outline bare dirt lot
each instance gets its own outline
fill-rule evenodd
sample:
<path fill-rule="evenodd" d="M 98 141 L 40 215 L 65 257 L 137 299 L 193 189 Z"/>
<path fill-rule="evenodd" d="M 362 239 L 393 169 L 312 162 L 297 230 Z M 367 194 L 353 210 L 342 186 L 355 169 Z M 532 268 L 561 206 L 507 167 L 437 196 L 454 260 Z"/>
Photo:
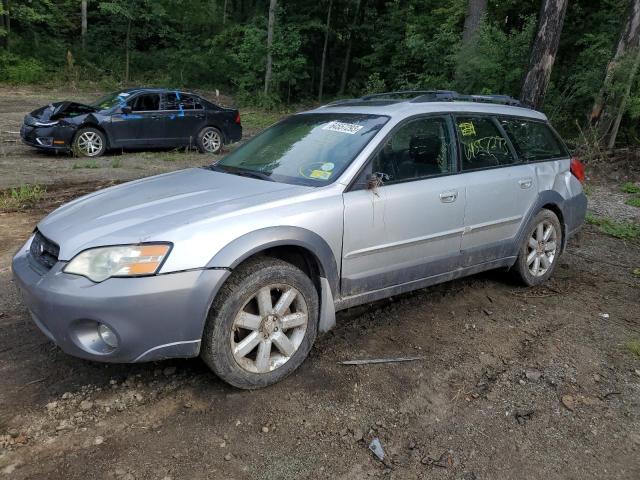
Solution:
<path fill-rule="evenodd" d="M 622 240 L 604 234 L 596 225 L 586 225 L 579 239 L 572 241 L 550 283 L 532 290 L 518 286 L 503 272 L 491 272 L 339 313 L 337 328 L 318 340 L 309 359 L 294 375 L 273 387 L 253 392 L 238 391 L 222 383 L 197 359 L 133 365 L 104 365 L 68 357 L 46 339 L 31 321 L 11 280 L 10 258 L 42 217 L 60 203 L 113 182 L 203 163 L 202 156 L 181 153 L 184 158 L 166 162 L 161 153 L 127 154 L 122 168 L 108 166 L 115 156 L 105 157 L 102 168 L 72 168 L 77 159 L 39 155 L 10 141 L 0 153 L 0 189 L 35 181 L 48 184 L 45 198 L 33 207 L 0 214 L 0 478 L 33 479 L 293 479 L 305 478 L 482 479 L 640 479 L 640 356 L 633 352 L 633 341 L 640 341 L 640 275 L 640 245 L 637 238 Z M 619 187 L 629 173 L 591 178 L 590 199 L 596 213 L 638 223 L 640 209 L 625 205 Z M 12 118 L 13 126 L 0 128 L 12 131 L 26 112 L 45 101 L 42 95 L 25 91 L 19 100 L 0 90 L 0 110 L 3 119 Z M 338 364 L 345 359 L 418 355 L 422 360 L 408 363 L 355 366 Z M 384 462 L 377 460 L 367 447 L 376 436 L 387 453 Z"/>

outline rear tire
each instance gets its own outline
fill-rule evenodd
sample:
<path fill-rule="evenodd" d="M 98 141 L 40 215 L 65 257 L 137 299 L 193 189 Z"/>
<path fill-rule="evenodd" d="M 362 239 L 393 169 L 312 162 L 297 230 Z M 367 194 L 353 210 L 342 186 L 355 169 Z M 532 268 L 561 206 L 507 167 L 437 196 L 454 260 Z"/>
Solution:
<path fill-rule="evenodd" d="M 309 277 L 297 267 L 278 259 L 267 257 L 257 257 L 247 261 L 234 271 L 217 296 L 210 310 L 203 337 L 201 356 L 207 365 L 222 379 L 233 386 L 244 389 L 255 389 L 265 387 L 284 379 L 300 366 L 308 355 L 316 338 L 319 311 L 317 290 Z"/>
<path fill-rule="evenodd" d="M 73 141 L 72 147 L 74 155 L 93 158 L 101 157 L 105 153 L 107 145 L 107 139 L 103 132 L 95 128 L 87 127 L 79 130 L 76 134 Z"/>
<path fill-rule="evenodd" d="M 561 252 L 562 240 L 562 232 L 560 223 L 557 216 L 551 210 L 543 209 L 532 219 L 527 228 L 525 236 L 522 242 L 514 270 L 517 277 L 527 286 L 536 286 L 546 281 L 554 272 Z"/>
<path fill-rule="evenodd" d="M 199 151 L 202 153 L 206 153 L 217 154 L 221 152 L 223 145 L 223 136 L 220 130 L 214 127 L 209 126 L 203 128 L 197 135 L 196 143 Z"/>

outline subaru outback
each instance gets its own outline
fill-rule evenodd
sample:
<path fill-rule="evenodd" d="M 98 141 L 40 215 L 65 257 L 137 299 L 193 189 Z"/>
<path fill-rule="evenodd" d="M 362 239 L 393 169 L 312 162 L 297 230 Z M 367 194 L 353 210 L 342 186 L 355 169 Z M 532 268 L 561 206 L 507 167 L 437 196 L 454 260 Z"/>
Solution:
<path fill-rule="evenodd" d="M 67 354 L 105 362 L 144 362 L 176 357 L 201 357 L 220 378 L 237 387 L 251 389 L 269 385 L 291 374 L 306 358 L 318 333 L 332 329 L 339 310 L 491 269 L 510 269 L 528 286 L 536 286 L 550 278 L 568 241 L 584 221 L 587 201 L 581 187 L 585 172 L 543 115 L 504 96 L 464 96 L 444 91 L 392 93 L 342 101 L 291 116 L 269 128 L 212 165 L 150 177 L 101 190 L 65 204 L 43 219 L 12 261 L 12 269 L 27 308 L 38 327 Z"/>

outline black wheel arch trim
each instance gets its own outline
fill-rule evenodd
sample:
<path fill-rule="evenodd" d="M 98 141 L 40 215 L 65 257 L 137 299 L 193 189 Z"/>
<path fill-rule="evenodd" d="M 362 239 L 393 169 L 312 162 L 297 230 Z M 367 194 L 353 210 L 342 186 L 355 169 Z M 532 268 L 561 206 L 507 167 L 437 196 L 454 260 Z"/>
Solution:
<path fill-rule="evenodd" d="M 279 227 L 268 227 L 251 232 L 239 237 L 225 246 L 207 263 L 206 268 L 235 268 L 242 262 L 252 256 L 273 247 L 290 245 L 305 248 L 316 258 L 321 276 L 327 279 L 333 295 L 337 295 L 338 291 L 339 279 L 337 264 L 332 250 L 325 240 L 317 234 L 304 228 L 291 226 L 281 226 Z"/>

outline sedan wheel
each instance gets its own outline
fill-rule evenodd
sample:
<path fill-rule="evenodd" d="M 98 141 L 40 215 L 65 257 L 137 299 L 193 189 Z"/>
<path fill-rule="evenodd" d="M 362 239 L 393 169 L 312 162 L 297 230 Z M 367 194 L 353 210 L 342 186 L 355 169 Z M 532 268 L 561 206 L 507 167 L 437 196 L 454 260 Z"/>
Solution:
<path fill-rule="evenodd" d="M 74 151 L 79 155 L 89 157 L 96 157 L 102 155 L 106 148 L 106 143 L 104 135 L 99 130 L 89 128 L 91 129 L 83 129 L 78 132 L 74 142 Z"/>
<path fill-rule="evenodd" d="M 205 127 L 200 133 L 197 138 L 198 148 L 202 153 L 211 153 L 216 154 L 220 152 L 222 148 L 223 144 L 223 138 L 221 132 L 217 129 L 213 127 Z"/>

